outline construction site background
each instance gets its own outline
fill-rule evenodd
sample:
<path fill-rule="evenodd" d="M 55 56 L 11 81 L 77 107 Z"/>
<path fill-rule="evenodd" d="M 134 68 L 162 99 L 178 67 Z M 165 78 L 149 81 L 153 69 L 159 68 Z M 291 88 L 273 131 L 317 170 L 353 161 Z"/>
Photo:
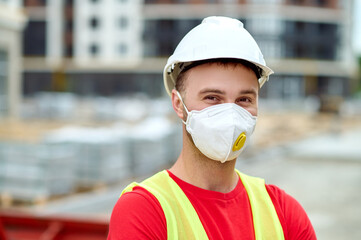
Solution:
<path fill-rule="evenodd" d="M 74 96 L 48 93 L 43 95 L 41 103 L 50 105 L 34 108 L 35 99 L 27 99 L 32 102 L 30 109 L 24 104 L 23 113 L 28 115 L 21 120 L 2 119 L 0 126 L 0 175 L 1 211 L 20 211 L 37 216 L 67 216 L 94 219 L 105 222 L 109 221 L 111 211 L 123 187 L 133 180 L 139 181 L 162 169 L 170 166 L 178 156 L 181 146 L 181 122 L 173 112 L 169 98 L 151 99 L 144 95 L 127 96 L 127 98 L 113 98 L 82 99 Z M 320 102 L 315 98 L 310 98 L 303 101 L 281 101 L 261 99 L 257 126 L 251 144 L 242 156 L 238 159 L 237 168 L 246 173 L 265 178 L 267 183 L 275 184 L 284 189 L 298 200 L 304 207 L 313 223 L 319 239 L 360 239 L 361 231 L 357 229 L 361 221 L 361 193 L 360 189 L 361 175 L 361 101 L 357 99 L 342 101 L 337 111 L 320 112 Z M 69 110 L 61 101 L 72 97 L 73 110 Z M 6 156 L 10 156 L 12 161 L 6 160 Z M 50 100 L 43 101 L 44 96 Z M 57 101 L 50 101 L 52 97 Z"/>

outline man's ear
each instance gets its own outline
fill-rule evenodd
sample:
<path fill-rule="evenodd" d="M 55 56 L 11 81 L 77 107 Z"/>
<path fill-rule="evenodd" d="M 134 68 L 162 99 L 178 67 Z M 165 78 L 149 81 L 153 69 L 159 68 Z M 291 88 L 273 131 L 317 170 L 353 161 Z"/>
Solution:
<path fill-rule="evenodd" d="M 177 90 L 173 89 L 171 93 L 171 95 L 172 105 L 174 110 L 180 119 L 184 120 L 184 108 L 182 102 L 177 93 Z"/>

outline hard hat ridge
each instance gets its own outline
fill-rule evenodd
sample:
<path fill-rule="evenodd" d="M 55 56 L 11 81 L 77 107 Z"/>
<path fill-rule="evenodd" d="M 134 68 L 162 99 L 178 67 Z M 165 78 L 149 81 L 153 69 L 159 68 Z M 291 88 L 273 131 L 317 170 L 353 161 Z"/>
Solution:
<path fill-rule="evenodd" d="M 232 18 L 221 16 L 210 16 L 212 17 L 207 17 L 202 20 L 202 24 L 215 24 L 220 25 L 224 27 L 239 27 L 243 28 L 244 26 L 242 22 Z"/>

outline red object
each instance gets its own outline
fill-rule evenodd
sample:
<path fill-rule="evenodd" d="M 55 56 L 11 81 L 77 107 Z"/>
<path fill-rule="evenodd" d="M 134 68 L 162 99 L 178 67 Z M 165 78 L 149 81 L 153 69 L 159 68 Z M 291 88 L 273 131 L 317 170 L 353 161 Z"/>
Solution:
<path fill-rule="evenodd" d="M 0 211 L 0 240 L 56 240 L 102 240 L 106 239 L 108 231 L 108 222 L 101 220 L 81 219 L 81 218 L 49 216 L 45 217 L 27 214 L 18 212 Z"/>
<path fill-rule="evenodd" d="M 234 190 L 225 194 L 217 192 L 201 189 L 181 180 L 170 172 L 168 172 L 171 177 L 182 189 L 196 210 L 204 227 L 209 239 L 255 239 L 254 235 L 252 215 L 247 193 L 241 181 L 240 180 Z M 133 239 L 167 239 L 167 232 L 165 216 L 157 199 L 150 193 L 142 187 L 135 187 L 132 192 L 125 193 L 117 202 L 113 211 L 110 223 L 108 240 Z M 265 185 L 275 207 L 285 234 L 285 240 L 298 239 L 303 239 L 316 240 L 315 232 L 305 212 L 299 203 L 293 198 L 277 187 L 272 185 Z"/>

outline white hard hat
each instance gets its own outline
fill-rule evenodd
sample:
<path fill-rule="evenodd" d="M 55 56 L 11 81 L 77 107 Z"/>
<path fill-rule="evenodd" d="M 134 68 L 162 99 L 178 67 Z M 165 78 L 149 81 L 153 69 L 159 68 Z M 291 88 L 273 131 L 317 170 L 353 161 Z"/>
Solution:
<path fill-rule="evenodd" d="M 262 86 L 273 72 L 266 64 L 262 54 L 256 42 L 246 29 L 243 28 L 243 23 L 236 19 L 226 17 L 212 16 L 204 19 L 201 24 L 192 29 L 189 33 L 185 35 L 176 48 L 173 54 L 169 58 L 163 72 L 164 85 L 169 95 L 174 87 L 177 77 L 182 70 L 182 63 L 190 63 L 197 61 L 209 59 L 226 58 L 242 59 L 252 63 L 261 69 L 259 81 L 260 86 Z"/>

